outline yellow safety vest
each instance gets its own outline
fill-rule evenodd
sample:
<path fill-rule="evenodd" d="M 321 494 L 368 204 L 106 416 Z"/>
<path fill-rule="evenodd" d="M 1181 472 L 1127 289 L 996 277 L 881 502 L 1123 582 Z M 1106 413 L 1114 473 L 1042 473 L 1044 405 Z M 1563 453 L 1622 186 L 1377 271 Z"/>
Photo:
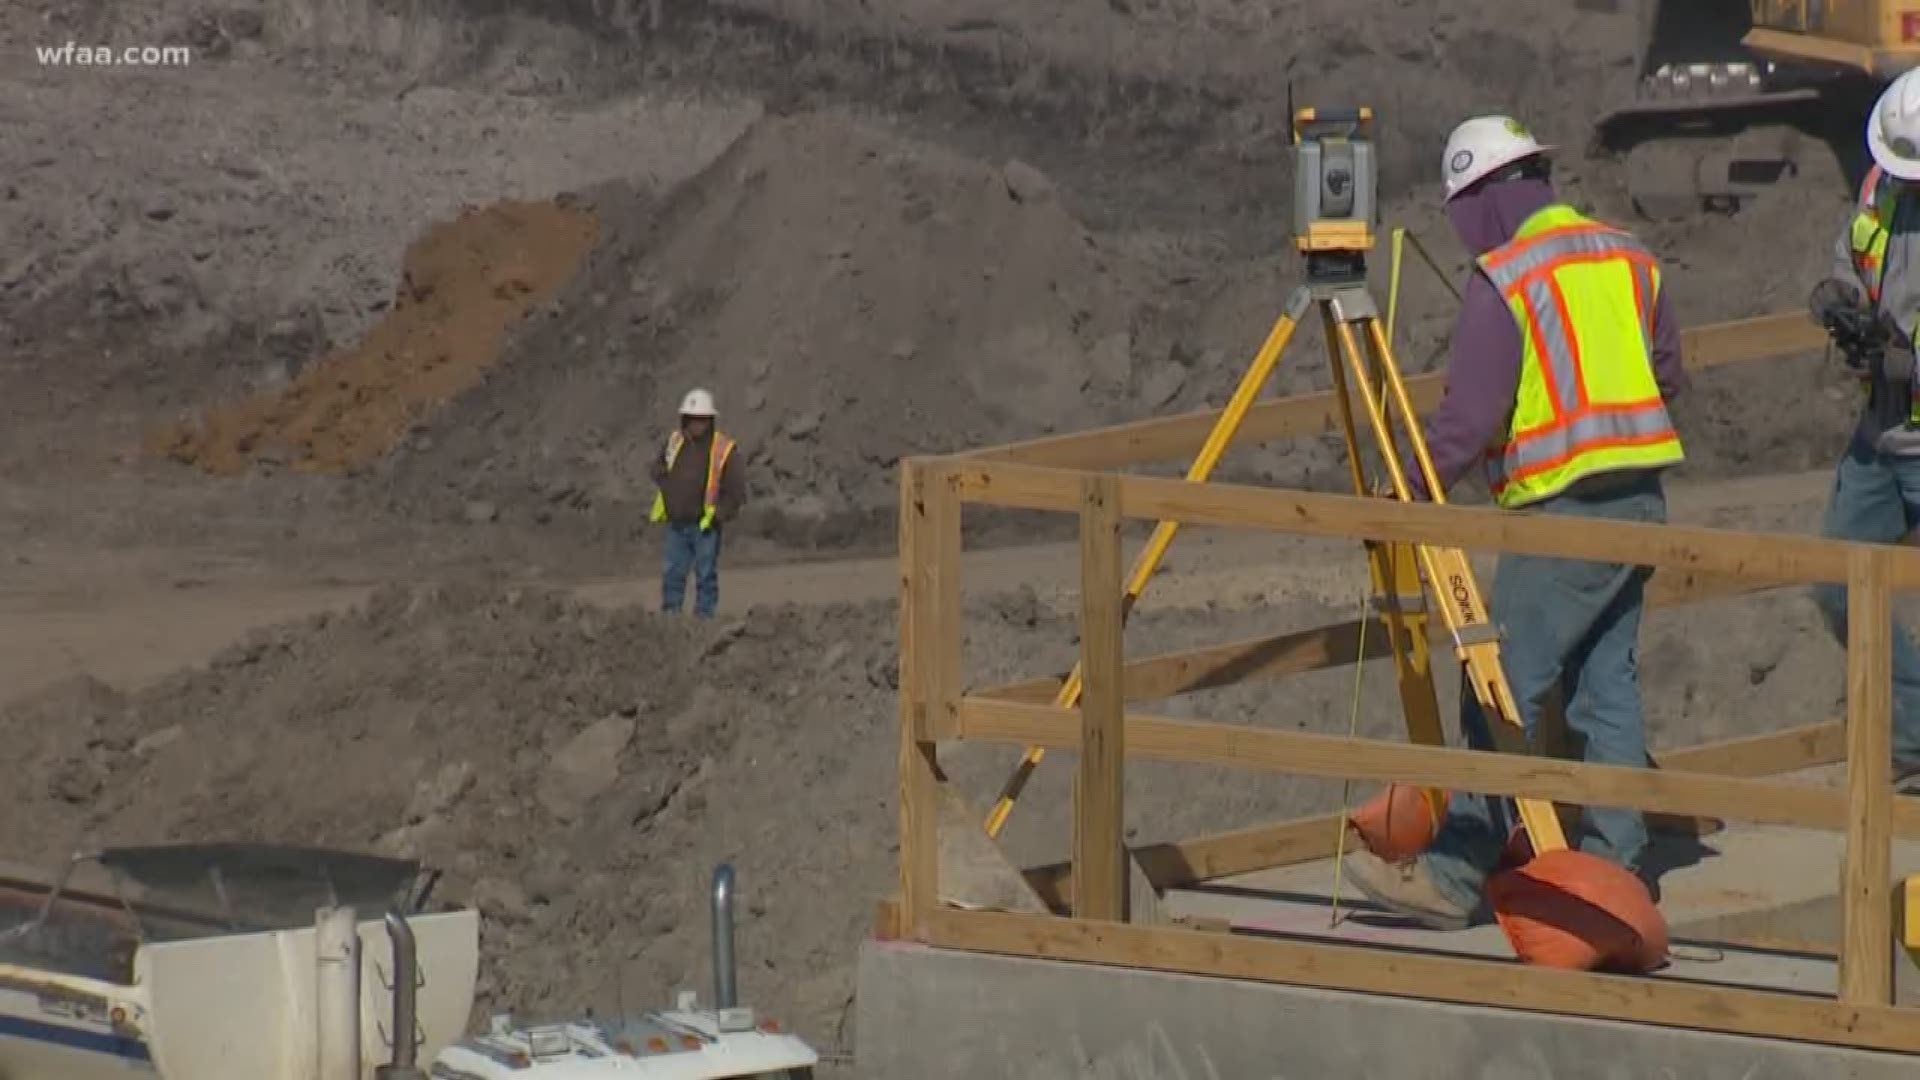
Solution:
<path fill-rule="evenodd" d="M 1530 215 L 1510 242 L 1480 257 L 1479 264 L 1507 302 L 1522 334 L 1524 353 L 1516 402 L 1507 434 L 1487 452 L 1490 490 L 1501 507 L 1521 507 L 1555 495 L 1583 477 L 1615 470 L 1663 468 L 1684 461 L 1683 447 L 1661 398 L 1652 365 L 1653 315 L 1662 280 L 1656 258 L 1630 234 L 1593 221 L 1567 206 L 1554 205 Z"/>
<path fill-rule="evenodd" d="M 704 505 L 699 527 L 702 531 L 710 530 L 714 525 L 722 474 L 735 448 L 735 442 L 716 430 L 711 441 L 704 495 Z M 683 432 L 677 429 L 669 435 L 665 452 L 665 467 L 670 471 L 686 442 Z M 663 492 L 656 491 L 651 514 L 651 522 L 662 523 L 667 520 L 667 510 Z"/>
<path fill-rule="evenodd" d="M 1862 183 L 1850 228 L 1849 243 L 1852 265 L 1861 282 L 1865 285 L 1870 304 L 1877 310 L 1881 298 L 1885 267 L 1885 256 L 1901 192 L 1897 181 L 1874 164 Z M 1910 382 L 1908 425 L 1920 427 L 1920 377 Z M 1870 384 L 1863 384 L 1863 390 L 1871 390 Z"/>

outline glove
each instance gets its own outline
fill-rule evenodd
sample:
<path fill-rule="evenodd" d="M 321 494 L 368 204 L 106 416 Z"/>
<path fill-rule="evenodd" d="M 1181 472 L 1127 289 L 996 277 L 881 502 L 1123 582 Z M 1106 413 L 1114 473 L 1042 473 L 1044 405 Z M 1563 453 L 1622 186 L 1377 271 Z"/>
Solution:
<path fill-rule="evenodd" d="M 1819 283 L 1809 296 L 1809 312 L 1828 333 L 1847 367 L 1860 377 L 1869 377 L 1881 363 L 1881 355 L 1888 338 L 1888 324 L 1864 304 L 1860 291 L 1853 283 L 1840 279 L 1829 278 Z"/>
<path fill-rule="evenodd" d="M 1863 307 L 1861 293 L 1854 284 L 1838 278 L 1828 278 L 1816 285 L 1809 297 L 1809 309 L 1814 319 L 1821 325 L 1830 330 L 1849 314 L 1859 312 Z"/>

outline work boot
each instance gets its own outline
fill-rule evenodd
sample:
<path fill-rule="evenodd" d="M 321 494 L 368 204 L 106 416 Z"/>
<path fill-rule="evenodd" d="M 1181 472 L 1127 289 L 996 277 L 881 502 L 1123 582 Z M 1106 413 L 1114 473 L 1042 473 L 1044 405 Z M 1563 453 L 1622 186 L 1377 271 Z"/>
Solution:
<path fill-rule="evenodd" d="M 1469 925 L 1473 911 L 1456 903 L 1442 892 L 1434 882 L 1423 859 L 1388 862 L 1363 849 L 1347 855 L 1344 860 L 1346 876 L 1359 890 L 1376 903 L 1394 913 L 1411 919 L 1435 930 L 1460 930 Z"/>

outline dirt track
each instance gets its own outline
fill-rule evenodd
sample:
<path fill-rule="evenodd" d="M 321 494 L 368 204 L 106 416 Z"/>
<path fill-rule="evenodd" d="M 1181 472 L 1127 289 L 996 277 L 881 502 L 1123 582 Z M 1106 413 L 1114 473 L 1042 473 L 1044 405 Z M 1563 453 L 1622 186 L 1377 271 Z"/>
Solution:
<path fill-rule="evenodd" d="M 229 566 L 205 575 L 155 582 L 151 566 L 115 571 L 101 561 L 82 558 L 31 564 L 20 572 L 0 575 L 0 684 L 21 695 L 70 677 L 89 675 L 125 689 L 137 689 L 176 669 L 198 665 L 252 629 L 362 604 L 381 585 L 377 580 L 321 582 Z M 1188 610 L 1243 605 L 1256 595 L 1339 603 L 1360 584 L 1360 567 L 1341 545 L 1298 542 L 1255 534 L 1191 529 L 1184 531 L 1152 587 L 1146 610 Z M 891 556 L 729 565 L 724 574 L 720 616 L 734 618 L 756 607 L 889 600 L 897 591 L 897 562 Z M 1801 531 L 1810 529 L 1830 478 L 1821 472 L 1704 486 L 1680 486 L 1673 494 L 1676 522 Z M 968 551 L 963 584 L 968 594 L 984 598 L 1030 586 L 1061 617 L 1073 616 L 1078 569 L 1078 546 L 1059 542 Z M 657 575 L 519 583 L 566 590 L 582 601 L 608 607 L 657 605 Z"/>
<path fill-rule="evenodd" d="M 693 0 L 650 7 L 620 0 L 391 6 L 367 0 L 169 0 L 136 8 L 77 1 L 0 9 L 0 44 L 187 42 L 192 68 L 96 70 L 0 65 L 0 477 L 0 725 L 24 777 L 0 804 L 0 857 L 56 859 L 77 839 L 260 837 L 422 853 L 487 913 L 486 1004 L 555 1011 L 652 999 L 701 973 L 698 879 L 720 857 L 739 861 L 749 896 L 746 986 L 830 1050 L 844 1046 L 851 951 L 891 873 L 895 462 L 902 457 L 1219 403 L 1295 281 L 1286 238 L 1285 93 L 1380 109 L 1388 219 L 1412 226 L 1459 273 L 1428 177 L 1446 128 L 1470 109 L 1519 109 L 1548 137 L 1577 147 L 1592 105 L 1617 90 L 1627 38 L 1611 16 L 1498 2 L 1108 2 Z M 1833 367 L 1809 356 L 1709 373 L 1679 412 L 1691 457 L 1671 488 L 1676 520 L 1800 532 L 1813 528 L 1853 404 Z M 1792 594 L 1656 617 L 1643 652 L 1654 729 L 1664 744 L 1783 726 L 1831 711 L 1840 689 L 1835 649 Z M 1738 216 L 1645 227 L 1689 323 L 1797 307 L 1822 266 L 1856 161 L 1814 147 L 1798 179 Z M 694 382 L 712 385 L 746 449 L 753 503 L 731 538 L 721 620 L 707 627 L 657 619 L 644 464 L 675 397 Z M 1349 552 L 1256 536 L 1188 534 L 1129 633 L 1129 650 L 1173 648 L 1346 617 L 1360 584 Z M 1064 522 L 970 521 L 968 678 L 1014 679 L 1072 663 L 1075 565 Z M 1192 771 L 1141 768 L 1128 795 L 1142 839 L 1210 831 L 1334 804 L 1332 786 L 1217 775 L 1197 802 Z M 1198 696 L 1167 708 L 1252 723 L 1343 729 L 1354 689 L 1345 675 Z M 1346 480 L 1335 439 L 1236 450 L 1222 474 L 1239 482 L 1337 488 Z M 1007 840 L 1020 861 L 1060 855 L 1065 765 L 1044 773 Z M 1411 274 L 1399 331 L 1410 367 L 1433 367 L 1451 314 L 1438 284 Z M 1566 154 L 1559 177 L 1569 198 L 1630 224 L 1619 161 Z M 1001 780 L 1005 753 L 956 752 L 953 774 L 977 796 Z M 1365 731 L 1397 730 L 1387 682 L 1366 682 Z M 1324 387 L 1317 361 L 1284 369 L 1282 392 Z"/>

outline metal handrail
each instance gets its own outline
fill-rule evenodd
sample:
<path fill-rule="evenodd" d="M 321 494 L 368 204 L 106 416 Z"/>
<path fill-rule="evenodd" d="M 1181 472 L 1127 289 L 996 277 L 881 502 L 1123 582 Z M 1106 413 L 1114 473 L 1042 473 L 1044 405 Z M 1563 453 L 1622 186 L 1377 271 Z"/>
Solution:
<path fill-rule="evenodd" d="M 416 939 L 405 916 L 395 909 L 389 908 L 383 917 L 393 953 L 392 1002 L 392 1047 L 390 1063 L 375 1069 L 376 1080 L 426 1080 L 426 1074 L 417 1067 L 416 995 L 418 983 Z"/>
<path fill-rule="evenodd" d="M 713 951 L 714 989 L 717 1009 L 731 1009 L 737 1005 L 733 902 L 734 894 L 734 873 L 730 864 L 722 863 L 717 867 L 713 878 L 711 902 Z"/>

